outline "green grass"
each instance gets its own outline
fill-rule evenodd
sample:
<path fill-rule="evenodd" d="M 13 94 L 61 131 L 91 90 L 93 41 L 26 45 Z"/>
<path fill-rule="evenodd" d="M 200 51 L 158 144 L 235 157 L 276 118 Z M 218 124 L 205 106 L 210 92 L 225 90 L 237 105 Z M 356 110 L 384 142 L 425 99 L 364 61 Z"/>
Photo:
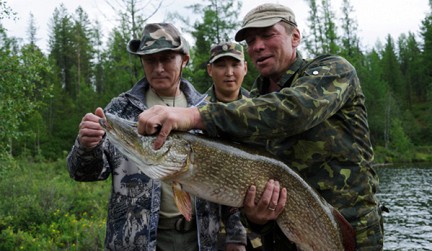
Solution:
<path fill-rule="evenodd" d="M 48 163 L 34 163 L 26 161 L 16 161 L 10 160 L 0 163 L 0 250 L 103 250 L 103 244 L 105 233 L 105 224 L 107 211 L 106 207 L 110 189 L 110 182 L 106 181 L 87 183 L 76 182 L 69 177 L 65 160 Z"/>

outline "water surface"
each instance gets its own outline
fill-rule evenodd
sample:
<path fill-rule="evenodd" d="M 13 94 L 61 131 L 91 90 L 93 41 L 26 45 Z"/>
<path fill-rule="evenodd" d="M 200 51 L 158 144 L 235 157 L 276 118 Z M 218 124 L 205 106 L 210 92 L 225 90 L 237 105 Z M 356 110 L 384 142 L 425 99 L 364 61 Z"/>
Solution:
<path fill-rule="evenodd" d="M 413 165 L 407 166 L 383 167 L 376 168 L 380 178 L 380 190 L 378 194 L 379 199 L 389 208 L 390 212 L 384 214 L 384 228 L 385 232 L 384 243 L 384 250 L 432 250 L 432 164 L 424 165 Z"/>

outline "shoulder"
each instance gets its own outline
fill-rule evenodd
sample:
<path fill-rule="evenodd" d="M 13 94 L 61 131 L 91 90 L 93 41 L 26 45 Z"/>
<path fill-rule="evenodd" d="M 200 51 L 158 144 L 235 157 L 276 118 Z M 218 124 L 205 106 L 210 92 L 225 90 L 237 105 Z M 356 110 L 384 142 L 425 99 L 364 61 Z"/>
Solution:
<path fill-rule="evenodd" d="M 316 75 L 318 71 L 321 74 L 340 75 L 340 76 L 348 74 L 355 74 L 356 76 L 356 71 L 353 65 L 349 61 L 342 57 L 337 55 L 332 55 L 329 54 L 325 55 L 321 55 L 315 58 L 305 60 L 305 63 L 302 68 L 302 72 L 307 75 Z"/>

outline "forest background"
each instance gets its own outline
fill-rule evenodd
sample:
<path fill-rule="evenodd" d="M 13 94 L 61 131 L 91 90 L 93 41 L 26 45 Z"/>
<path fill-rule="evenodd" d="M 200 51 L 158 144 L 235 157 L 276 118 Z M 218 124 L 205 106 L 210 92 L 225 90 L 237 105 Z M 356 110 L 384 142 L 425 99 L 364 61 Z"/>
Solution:
<path fill-rule="evenodd" d="M 112 98 L 129 89 L 144 75 L 139 60 L 126 52 L 126 44 L 132 38 L 139 38 L 149 16 L 142 14 L 142 7 L 151 1 L 155 14 L 161 6 L 150 0 L 119 0 L 120 7 L 116 8 L 119 21 L 105 39 L 100 32 L 102 24 L 92 21 L 81 7 L 71 12 L 62 5 L 55 9 L 51 19 L 48 52 L 43 52 L 36 44 L 37 30 L 31 17 L 28 27 L 28 32 L 24 42 L 10 36 L 1 24 L 1 20 L 14 18 L 14 12 L 4 0 L 0 0 L 0 191 L 0 250 L 95 250 L 103 248 L 104 226 L 110 181 L 94 183 L 77 183 L 68 178 L 65 159 L 76 137 L 79 123 L 85 113 L 94 111 L 96 107 L 106 105 Z M 308 26 L 303 34 L 302 57 L 312 57 L 325 53 L 338 54 L 348 59 L 356 68 L 365 94 L 372 142 L 376 153 L 375 160 L 376 164 L 432 161 L 432 14 L 426 14 L 420 25 L 420 34 L 409 32 L 394 38 L 388 35 L 384 43 L 369 49 L 362 48 L 356 20 L 351 15 L 353 8 L 349 0 L 342 1 L 341 10 L 342 16 L 336 17 L 328 0 L 305 0 L 309 6 Z M 188 7 L 198 18 L 193 23 L 174 12 L 168 18 L 182 23 L 180 29 L 195 39 L 191 49 L 191 60 L 183 75 L 202 93 L 213 84 L 205 71 L 211 45 L 229 39 L 240 26 L 239 11 L 242 0 L 205 0 Z M 258 74 L 248 57 L 249 71 L 243 85 L 249 89 Z"/>

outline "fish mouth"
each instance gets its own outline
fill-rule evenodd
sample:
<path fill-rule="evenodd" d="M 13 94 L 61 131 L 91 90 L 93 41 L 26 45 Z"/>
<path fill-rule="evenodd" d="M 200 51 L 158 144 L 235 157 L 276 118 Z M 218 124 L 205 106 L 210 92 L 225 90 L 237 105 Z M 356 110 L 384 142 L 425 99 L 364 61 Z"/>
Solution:
<path fill-rule="evenodd" d="M 102 118 L 100 119 L 99 120 L 99 124 L 106 130 L 111 130 L 112 128 L 112 127 L 108 122 L 106 119 Z"/>

